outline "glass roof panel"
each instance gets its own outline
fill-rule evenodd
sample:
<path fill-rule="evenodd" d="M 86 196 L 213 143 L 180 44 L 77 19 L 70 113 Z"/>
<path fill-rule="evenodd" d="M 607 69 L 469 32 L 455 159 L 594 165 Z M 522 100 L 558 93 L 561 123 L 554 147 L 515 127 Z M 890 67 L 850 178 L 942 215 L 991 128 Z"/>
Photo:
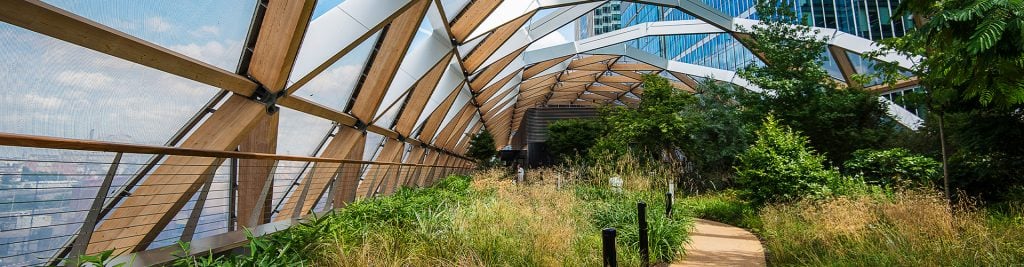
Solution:
<path fill-rule="evenodd" d="M 7 24 L 0 23 L 0 62 L 0 82 L 10 88 L 0 99 L 0 132 L 157 145 L 162 145 L 196 112 L 200 110 L 219 89 L 67 43 Z"/>
<path fill-rule="evenodd" d="M 254 13 L 257 0 L 231 0 L 215 1 L 193 0 L 171 1 L 145 1 L 119 0 L 105 1 L 43 0 L 48 3 L 117 30 L 167 48 L 232 72 L 236 70 Z"/>
<path fill-rule="evenodd" d="M 378 32 L 352 50 L 329 67 L 301 87 L 295 90 L 293 94 L 306 98 L 312 101 L 337 110 L 344 110 L 351 100 L 356 86 L 363 71 L 364 67 L 379 36 Z M 289 84 L 294 83 L 291 80 Z"/>

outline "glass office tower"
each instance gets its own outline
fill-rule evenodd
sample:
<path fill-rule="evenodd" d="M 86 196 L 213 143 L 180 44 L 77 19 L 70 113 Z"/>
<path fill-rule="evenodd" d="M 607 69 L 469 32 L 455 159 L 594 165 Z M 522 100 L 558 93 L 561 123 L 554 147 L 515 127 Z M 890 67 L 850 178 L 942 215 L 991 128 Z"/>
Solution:
<path fill-rule="evenodd" d="M 792 0 L 791 4 L 808 25 L 827 28 L 832 28 L 872 40 L 904 35 L 912 24 L 908 16 L 892 17 L 891 13 L 899 4 L 901 0 Z M 729 34 L 692 34 L 686 35 L 651 36 L 629 41 L 630 45 L 653 54 L 683 62 L 723 69 L 733 70 L 749 64 L 761 64 L 758 59 Z M 608 25 L 602 21 L 602 29 L 597 31 L 594 18 L 596 13 L 607 14 L 602 7 L 577 21 L 577 38 L 581 39 L 608 32 L 606 28 L 617 29 L 648 22 L 675 20 L 689 20 L 695 18 L 676 9 L 640 3 L 613 1 L 604 6 L 613 4 L 621 8 L 621 12 L 614 14 L 620 17 L 621 24 L 617 27 Z M 756 19 L 755 0 L 703 0 L 707 4 L 733 17 Z M 830 55 L 823 52 L 827 58 L 826 69 L 835 77 L 840 79 L 841 75 Z"/>

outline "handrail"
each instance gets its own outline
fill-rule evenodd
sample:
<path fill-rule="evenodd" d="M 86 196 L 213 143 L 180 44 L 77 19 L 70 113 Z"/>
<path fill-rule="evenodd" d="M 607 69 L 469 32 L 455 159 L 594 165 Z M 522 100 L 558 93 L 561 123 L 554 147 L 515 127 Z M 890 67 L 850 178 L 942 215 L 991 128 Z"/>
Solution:
<path fill-rule="evenodd" d="M 5 133 L 0 133 L 0 146 L 9 146 L 56 149 L 66 149 L 105 152 L 114 152 L 144 154 L 156 154 L 220 158 L 261 159 L 274 160 L 343 163 L 389 165 L 430 167 L 435 165 L 389 162 L 355 160 L 332 158 L 302 156 L 261 153 L 185 148 L 164 146 L 133 144 L 102 141 L 41 136 Z"/>

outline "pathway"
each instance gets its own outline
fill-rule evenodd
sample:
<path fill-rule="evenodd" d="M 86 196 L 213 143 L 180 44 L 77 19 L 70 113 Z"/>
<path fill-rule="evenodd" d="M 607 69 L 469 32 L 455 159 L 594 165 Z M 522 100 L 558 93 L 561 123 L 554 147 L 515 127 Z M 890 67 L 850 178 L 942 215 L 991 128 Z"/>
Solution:
<path fill-rule="evenodd" d="M 690 233 L 691 241 L 686 247 L 686 255 L 684 261 L 671 264 L 670 266 L 767 266 L 763 247 L 758 238 L 744 229 L 716 222 L 700 219 L 695 219 L 694 230 Z"/>

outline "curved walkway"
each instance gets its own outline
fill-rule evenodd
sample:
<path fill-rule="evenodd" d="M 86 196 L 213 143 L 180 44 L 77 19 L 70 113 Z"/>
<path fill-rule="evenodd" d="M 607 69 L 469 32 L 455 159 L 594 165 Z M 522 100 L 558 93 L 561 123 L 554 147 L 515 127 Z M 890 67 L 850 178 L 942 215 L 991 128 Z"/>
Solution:
<path fill-rule="evenodd" d="M 712 221 L 700 219 L 695 219 L 694 230 L 690 233 L 691 241 L 686 247 L 686 258 L 681 262 L 674 263 L 669 266 L 767 266 L 763 247 L 758 238 L 748 231 L 740 228 Z"/>

